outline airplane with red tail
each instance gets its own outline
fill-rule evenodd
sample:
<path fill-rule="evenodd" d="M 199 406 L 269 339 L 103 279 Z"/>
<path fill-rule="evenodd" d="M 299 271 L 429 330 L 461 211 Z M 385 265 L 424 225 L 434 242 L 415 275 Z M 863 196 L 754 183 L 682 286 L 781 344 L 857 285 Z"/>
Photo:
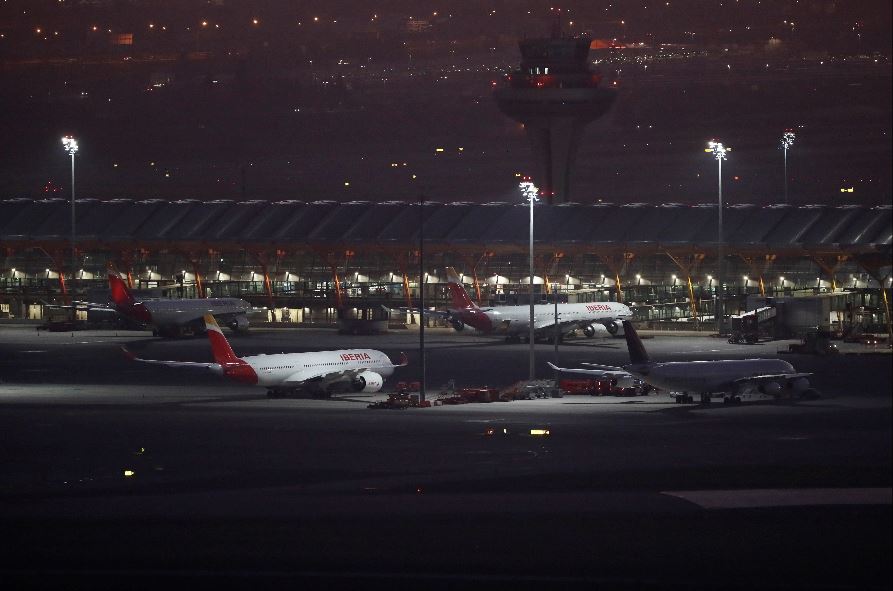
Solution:
<path fill-rule="evenodd" d="M 462 331 L 466 325 L 485 333 L 505 334 L 507 340 L 523 341 L 528 340 L 530 323 L 529 306 L 525 305 L 481 308 L 471 300 L 454 268 L 447 267 L 448 286 L 451 297 L 451 305 L 446 314 L 447 319 L 456 331 Z M 558 325 L 561 337 L 580 328 L 586 337 L 593 337 L 597 334 L 614 335 L 621 334 L 622 320 L 633 317 L 629 306 L 618 302 L 593 302 L 589 303 L 557 303 Z M 534 330 L 536 336 L 554 338 L 556 319 L 556 304 L 535 304 L 534 309 Z"/>
<path fill-rule="evenodd" d="M 248 302 L 238 298 L 201 298 L 197 299 L 179 298 L 154 298 L 137 300 L 117 273 L 110 271 L 108 277 L 112 305 L 116 312 L 131 321 L 144 327 L 151 327 L 155 334 L 166 337 L 177 337 L 190 330 L 199 331 L 204 330 L 203 315 L 212 314 L 237 334 L 247 332 L 249 325 L 247 313 L 251 306 Z"/>
<path fill-rule="evenodd" d="M 383 385 L 384 379 L 392 375 L 396 368 L 406 366 L 408 362 L 406 355 L 402 354 L 400 363 L 394 365 L 385 353 L 371 349 L 351 349 L 298 353 L 265 354 L 241 357 L 236 356 L 212 314 L 205 314 L 203 320 L 214 358 L 214 363 L 153 360 L 138 358 L 126 348 L 122 348 L 128 357 L 138 362 L 175 367 L 202 368 L 240 383 L 267 387 L 269 397 L 278 397 L 285 394 L 306 391 L 325 395 L 342 391 L 349 391 L 370 393 L 379 391 Z"/>

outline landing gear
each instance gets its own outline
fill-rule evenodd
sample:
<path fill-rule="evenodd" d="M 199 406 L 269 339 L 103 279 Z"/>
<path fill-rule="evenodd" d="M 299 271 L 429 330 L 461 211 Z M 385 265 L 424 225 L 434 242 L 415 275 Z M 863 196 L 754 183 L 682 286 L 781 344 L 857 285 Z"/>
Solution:
<path fill-rule="evenodd" d="M 740 404 L 741 400 L 740 396 L 735 395 L 733 396 L 728 396 L 723 399 L 724 404 Z"/>
<path fill-rule="evenodd" d="M 703 404 L 710 404 L 711 402 L 711 397 L 709 393 L 701 393 L 700 396 L 700 403 Z"/>
<path fill-rule="evenodd" d="M 689 403 L 693 403 L 694 400 L 692 396 L 686 393 L 684 393 L 676 396 L 676 403 L 684 404 Z"/>

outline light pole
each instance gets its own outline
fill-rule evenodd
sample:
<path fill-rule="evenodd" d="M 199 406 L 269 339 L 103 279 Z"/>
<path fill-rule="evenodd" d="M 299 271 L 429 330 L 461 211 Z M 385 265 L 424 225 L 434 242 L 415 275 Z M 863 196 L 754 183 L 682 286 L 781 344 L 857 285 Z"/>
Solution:
<path fill-rule="evenodd" d="M 426 398 L 426 361 L 425 338 L 425 292 L 427 273 L 425 273 L 424 252 L 424 224 L 425 218 L 424 214 L 425 200 L 424 193 L 420 191 L 418 204 L 419 206 L 419 310 L 420 368 L 421 378 L 420 382 L 419 399 L 420 402 L 425 402 Z"/>
<path fill-rule="evenodd" d="M 717 331 L 721 336 L 723 332 L 723 225 L 722 178 L 722 161 L 726 158 L 726 154 L 732 148 L 726 148 L 722 143 L 711 140 L 708 144 L 708 148 L 704 151 L 711 153 L 718 163 L 718 209 L 717 264 L 717 283 L 716 302 L 714 308 L 714 313 L 716 321 Z"/>
<path fill-rule="evenodd" d="M 529 203 L 529 380 L 535 380 L 535 321 L 533 292 L 534 262 L 534 244 L 533 240 L 534 230 L 534 205 L 537 200 L 538 188 L 529 180 L 525 178 L 520 184 L 520 188 L 524 197 Z"/>
<path fill-rule="evenodd" d="M 75 205 L 75 155 L 78 150 L 78 145 L 76 139 L 70 136 L 66 136 L 61 139 L 64 148 L 71 158 L 71 256 L 71 268 L 72 290 L 74 287 L 74 280 L 77 266 L 76 243 L 76 228 Z"/>
<path fill-rule="evenodd" d="M 784 202 L 788 204 L 788 186 L 787 163 L 787 155 L 788 149 L 792 147 L 795 141 L 796 136 L 792 130 L 788 129 L 783 134 L 781 140 L 781 147 L 784 152 Z"/>

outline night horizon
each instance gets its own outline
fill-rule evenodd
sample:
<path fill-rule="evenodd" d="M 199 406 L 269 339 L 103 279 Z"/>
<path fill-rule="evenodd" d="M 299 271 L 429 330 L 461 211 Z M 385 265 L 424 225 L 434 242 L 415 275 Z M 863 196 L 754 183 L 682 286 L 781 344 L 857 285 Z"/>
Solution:
<path fill-rule="evenodd" d="M 5 143 L 0 192 L 3 198 L 65 195 L 68 171 L 58 138 L 70 134 L 77 137 L 80 196 L 98 198 L 368 200 L 413 200 L 420 194 L 437 201 L 515 201 L 518 175 L 537 176 L 537 168 L 522 128 L 498 111 L 492 92 L 519 63 L 518 39 L 548 35 L 555 15 L 538 2 L 453 3 L 449 12 L 406 2 L 386 2 L 374 11 L 347 1 L 338 3 L 290 3 L 52 2 L 0 7 L 0 59 L 3 65 L 2 121 L 13 141 Z M 586 35 L 624 47 L 607 51 L 595 42 L 589 61 L 619 96 L 609 113 L 583 131 L 572 179 L 572 202 L 711 203 L 715 170 L 703 149 L 715 137 L 733 148 L 726 167 L 728 203 L 783 202 L 782 132 L 793 128 L 798 137 L 788 156 L 789 201 L 794 204 L 886 204 L 891 196 L 889 7 L 882 3 L 762 6 L 757 3 L 720 4 L 706 11 L 703 2 L 672 2 L 658 6 L 567 3 L 560 19 L 564 35 Z"/>

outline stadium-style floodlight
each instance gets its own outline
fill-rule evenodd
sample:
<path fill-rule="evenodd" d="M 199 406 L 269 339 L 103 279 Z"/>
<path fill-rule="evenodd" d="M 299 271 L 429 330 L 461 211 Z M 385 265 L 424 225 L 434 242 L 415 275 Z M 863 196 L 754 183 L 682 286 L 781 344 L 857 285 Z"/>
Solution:
<path fill-rule="evenodd" d="M 717 264 L 717 281 L 716 302 L 714 308 L 714 312 L 718 333 L 723 334 L 723 225 L 722 178 L 722 161 L 726 159 L 726 154 L 732 149 L 726 147 L 720 142 L 711 139 L 705 152 L 711 153 L 718 163 L 718 203 Z"/>
<path fill-rule="evenodd" d="M 533 289 L 534 265 L 534 205 L 538 198 L 538 189 L 528 177 L 525 177 L 519 185 L 522 195 L 529 203 L 529 321 L 529 380 L 535 380 L 535 327 Z"/>
<path fill-rule="evenodd" d="M 61 139 L 64 148 L 71 158 L 71 253 L 71 277 L 74 279 L 77 266 L 76 245 L 76 228 L 75 205 L 75 155 L 78 150 L 78 144 L 75 138 L 70 136 L 66 136 Z"/>
<path fill-rule="evenodd" d="M 788 185 L 787 162 L 787 155 L 788 149 L 792 147 L 796 138 L 795 134 L 792 130 L 788 129 L 782 135 L 780 147 L 784 150 L 784 199 L 785 203 L 788 203 Z"/>

